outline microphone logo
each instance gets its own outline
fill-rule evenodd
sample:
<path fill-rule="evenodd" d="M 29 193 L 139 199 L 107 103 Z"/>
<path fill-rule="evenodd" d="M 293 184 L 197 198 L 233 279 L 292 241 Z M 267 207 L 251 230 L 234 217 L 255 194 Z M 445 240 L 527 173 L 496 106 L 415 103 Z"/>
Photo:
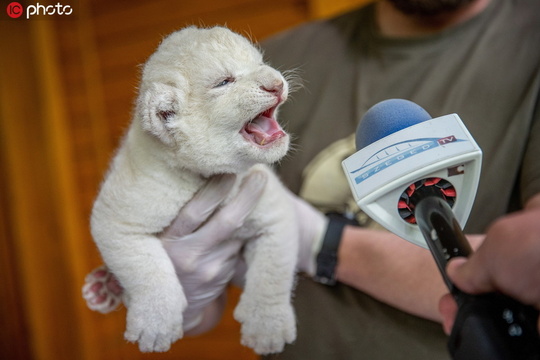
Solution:
<path fill-rule="evenodd" d="M 361 167 L 351 171 L 351 174 L 359 173 L 354 179 L 357 185 L 376 174 L 402 161 L 439 146 L 444 146 L 454 142 L 466 141 L 458 139 L 453 135 L 442 138 L 422 138 L 409 140 L 401 142 L 385 147 L 367 159 L 367 160 Z"/>
<path fill-rule="evenodd" d="M 438 140 L 439 145 L 445 145 L 452 142 L 458 141 L 454 135 L 450 135 L 452 136 L 445 137 Z"/>

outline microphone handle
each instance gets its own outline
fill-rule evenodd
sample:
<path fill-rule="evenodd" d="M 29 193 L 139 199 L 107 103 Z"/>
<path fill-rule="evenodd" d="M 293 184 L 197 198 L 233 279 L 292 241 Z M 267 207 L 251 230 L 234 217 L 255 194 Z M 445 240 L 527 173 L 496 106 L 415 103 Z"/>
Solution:
<path fill-rule="evenodd" d="M 456 257 L 467 257 L 472 254 L 472 250 L 450 208 L 446 201 L 436 196 L 429 196 L 418 201 L 415 210 L 416 220 L 446 284 L 456 300 L 458 306 L 458 310 L 448 344 L 449 351 L 454 360 L 540 360 L 540 338 L 537 327 L 540 312 L 533 307 L 525 305 L 509 297 L 499 293 L 491 293 L 479 295 L 471 295 L 463 292 L 454 285 L 446 274 L 446 265 L 449 259 Z"/>

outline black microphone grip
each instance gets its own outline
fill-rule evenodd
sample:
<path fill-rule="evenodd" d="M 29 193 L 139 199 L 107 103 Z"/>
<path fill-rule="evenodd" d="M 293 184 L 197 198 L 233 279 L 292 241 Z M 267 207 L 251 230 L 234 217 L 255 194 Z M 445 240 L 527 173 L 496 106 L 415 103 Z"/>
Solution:
<path fill-rule="evenodd" d="M 450 291 L 453 295 L 458 305 L 458 310 L 448 344 L 449 351 L 454 360 L 540 360 L 540 338 L 537 327 L 539 312 L 534 307 L 525 305 L 509 297 L 499 293 L 493 293 L 478 295 L 467 294 L 458 289 L 451 281 L 446 273 L 446 267 L 448 260 L 454 257 L 468 257 L 472 251 L 450 207 L 445 200 L 435 196 L 427 196 L 416 203 L 415 214 L 416 220 L 441 273 Z"/>

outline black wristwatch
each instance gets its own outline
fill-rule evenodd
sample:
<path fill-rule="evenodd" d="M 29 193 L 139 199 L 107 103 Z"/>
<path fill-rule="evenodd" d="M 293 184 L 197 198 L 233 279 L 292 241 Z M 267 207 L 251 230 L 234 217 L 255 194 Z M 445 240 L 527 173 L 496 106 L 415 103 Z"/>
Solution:
<path fill-rule="evenodd" d="M 336 284 L 335 268 L 337 264 L 337 253 L 341 240 L 343 229 L 346 225 L 360 226 L 358 222 L 355 218 L 350 218 L 340 213 L 327 213 L 326 215 L 329 220 L 326 232 L 324 236 L 320 250 L 316 260 L 316 273 L 313 279 L 322 284 L 331 286 Z"/>

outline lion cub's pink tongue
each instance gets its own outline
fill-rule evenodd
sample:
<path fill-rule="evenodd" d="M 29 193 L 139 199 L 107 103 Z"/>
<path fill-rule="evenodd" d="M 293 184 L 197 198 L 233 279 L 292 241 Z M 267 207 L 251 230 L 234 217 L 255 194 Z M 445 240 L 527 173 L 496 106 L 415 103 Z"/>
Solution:
<path fill-rule="evenodd" d="M 285 134 L 281 127 L 275 119 L 262 115 L 245 125 L 245 129 L 246 133 L 250 135 L 251 140 L 257 144 L 262 146 L 270 143 L 286 135 Z"/>

